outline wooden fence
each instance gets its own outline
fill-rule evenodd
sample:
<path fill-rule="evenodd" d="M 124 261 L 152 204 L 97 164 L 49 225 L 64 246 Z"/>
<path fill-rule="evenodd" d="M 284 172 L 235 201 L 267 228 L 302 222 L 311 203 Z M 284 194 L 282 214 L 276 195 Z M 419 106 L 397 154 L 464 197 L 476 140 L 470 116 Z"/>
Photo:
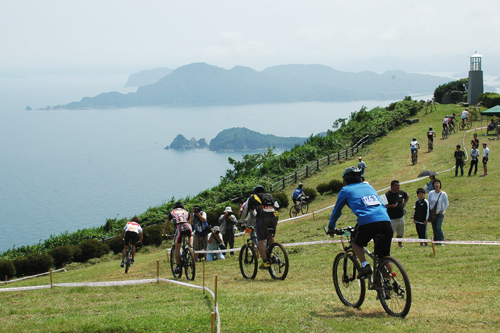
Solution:
<path fill-rule="evenodd" d="M 357 154 L 361 148 L 372 140 L 372 136 L 366 135 L 355 144 L 351 147 L 349 147 L 344 150 L 326 156 L 322 158 L 317 160 L 292 174 L 285 177 L 274 183 L 270 187 L 270 193 L 285 188 L 288 184 L 295 183 L 300 179 L 309 177 L 310 174 L 315 171 L 319 171 L 321 166 L 333 164 L 333 163 L 342 159 L 347 159 Z"/>

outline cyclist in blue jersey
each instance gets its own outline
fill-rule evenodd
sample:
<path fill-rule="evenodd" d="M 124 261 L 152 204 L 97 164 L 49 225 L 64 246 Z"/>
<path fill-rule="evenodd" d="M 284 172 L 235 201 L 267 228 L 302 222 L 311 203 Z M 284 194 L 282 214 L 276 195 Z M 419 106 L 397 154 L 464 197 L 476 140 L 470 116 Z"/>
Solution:
<path fill-rule="evenodd" d="M 366 183 L 361 182 L 361 170 L 355 167 L 349 167 L 344 170 L 342 175 L 344 186 L 338 195 L 336 203 L 331 215 L 328 228 L 330 233 L 336 228 L 336 224 L 341 215 L 343 207 L 347 205 L 357 217 L 357 224 L 351 236 L 351 244 L 354 252 L 363 265 L 357 278 L 366 278 L 372 274 L 372 269 L 366 260 L 365 256 L 364 247 L 377 235 L 384 235 L 377 242 L 374 252 L 381 258 L 390 255 L 393 232 L 389 216 L 386 208 L 372 186 Z M 332 232 L 331 237 L 335 236 Z"/>
<path fill-rule="evenodd" d="M 299 183 L 297 188 L 295 190 L 292 195 L 292 199 L 294 204 L 294 206 L 297 212 L 300 211 L 300 205 L 298 208 L 297 203 L 298 199 L 301 203 L 303 198 L 306 198 L 305 192 L 303 190 L 303 183 Z"/>

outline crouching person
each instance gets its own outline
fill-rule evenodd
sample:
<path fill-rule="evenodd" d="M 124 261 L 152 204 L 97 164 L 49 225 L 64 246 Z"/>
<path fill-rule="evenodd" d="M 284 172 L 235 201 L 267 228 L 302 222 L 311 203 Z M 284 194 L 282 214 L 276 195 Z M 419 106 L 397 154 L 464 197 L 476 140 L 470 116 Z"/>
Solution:
<path fill-rule="evenodd" d="M 220 250 L 220 244 L 223 244 L 223 239 L 218 226 L 214 226 L 213 230 L 208 236 L 208 240 L 207 251 L 213 251 Z M 213 261 L 215 256 L 219 260 L 224 260 L 225 258 L 223 254 L 224 253 L 207 253 L 206 257 L 206 261 Z"/>

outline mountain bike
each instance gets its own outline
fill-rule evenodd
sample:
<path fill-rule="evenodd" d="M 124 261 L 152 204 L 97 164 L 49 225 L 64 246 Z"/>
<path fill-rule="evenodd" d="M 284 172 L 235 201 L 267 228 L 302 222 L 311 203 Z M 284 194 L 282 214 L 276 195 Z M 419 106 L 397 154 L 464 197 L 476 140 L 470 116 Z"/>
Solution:
<path fill-rule="evenodd" d="M 239 261 L 240 270 L 244 279 L 253 279 L 256 277 L 258 270 L 258 260 L 259 254 L 257 246 L 252 237 L 252 233 L 255 233 L 254 227 L 248 227 L 245 232 L 245 234 L 250 234 L 250 236 L 240 250 Z M 272 278 L 276 280 L 284 280 L 288 274 L 289 262 L 287 251 L 281 243 L 275 242 L 268 247 L 267 242 L 265 242 L 266 248 L 266 255 L 270 263 L 269 272 Z"/>
<path fill-rule="evenodd" d="M 418 158 L 418 149 L 416 150 L 412 150 L 412 156 L 411 154 L 412 163 L 413 165 L 417 164 Z"/>
<path fill-rule="evenodd" d="M 429 139 L 428 140 L 428 152 L 431 152 L 433 149 L 433 140 Z"/>
<path fill-rule="evenodd" d="M 450 130 L 450 135 L 453 132 L 454 133 L 458 132 L 458 126 L 456 124 L 452 123 L 449 124 Z"/>
<path fill-rule="evenodd" d="M 289 214 L 290 218 L 295 217 L 297 216 L 299 212 L 302 212 L 303 215 L 308 213 L 308 207 L 309 209 L 306 199 L 310 198 L 302 196 L 298 198 L 301 200 L 295 205 L 290 208 Z"/>
<path fill-rule="evenodd" d="M 177 274 L 175 271 L 176 266 L 175 253 L 175 241 L 170 250 L 170 264 L 172 273 L 175 279 L 181 278 L 182 274 L 182 270 L 184 267 L 185 274 L 187 279 L 191 281 L 195 279 L 196 267 L 195 268 L 194 252 L 192 248 L 186 245 L 186 237 L 184 234 L 182 237 L 182 242 L 180 250 L 180 265 L 181 269 Z M 169 236 L 164 236 L 164 238 L 173 238 L 173 235 L 167 235 Z"/>
<path fill-rule="evenodd" d="M 365 280 L 368 280 L 368 290 L 375 290 L 377 293 L 377 298 L 388 315 L 398 317 L 404 317 L 409 313 L 411 306 L 411 288 L 408 276 L 402 265 L 396 258 L 389 256 L 382 258 L 364 248 L 365 253 L 373 260 L 373 267 L 374 271 L 371 276 L 358 278 L 361 266 L 355 254 L 349 241 L 346 247 L 343 243 L 344 251 L 340 252 L 334 259 L 332 273 L 334 286 L 337 294 L 342 303 L 347 306 L 358 308 L 363 304 L 365 297 L 366 289 Z M 351 226 L 340 229 L 336 229 L 332 233 L 338 235 L 349 237 L 355 228 Z M 384 235 L 375 235 L 373 240 L 375 244 Z M 325 232 L 329 234 L 325 226 Z"/>
<path fill-rule="evenodd" d="M 130 267 L 132 264 L 132 257 L 133 245 L 134 245 L 131 241 L 128 246 L 126 251 L 125 262 L 125 273 L 128 273 L 128 271 Z M 136 245 L 136 246 L 141 243 L 139 242 L 137 242 Z"/>
<path fill-rule="evenodd" d="M 448 128 L 444 128 L 442 132 L 442 139 L 446 139 L 449 135 L 449 130 Z"/>
<path fill-rule="evenodd" d="M 464 130 L 465 128 L 470 129 L 472 126 L 472 120 L 468 119 L 464 120 L 466 121 L 463 121 L 459 124 L 460 130 Z"/>

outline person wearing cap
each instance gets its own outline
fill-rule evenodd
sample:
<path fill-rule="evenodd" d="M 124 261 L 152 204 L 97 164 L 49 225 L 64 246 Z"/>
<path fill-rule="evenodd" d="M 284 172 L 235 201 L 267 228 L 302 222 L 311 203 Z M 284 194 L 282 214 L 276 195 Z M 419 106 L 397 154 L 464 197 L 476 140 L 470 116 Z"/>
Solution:
<path fill-rule="evenodd" d="M 362 162 L 362 157 L 358 157 L 358 167 L 361 171 L 361 176 L 364 177 L 365 169 L 367 168 L 367 164 L 363 161 Z"/>
<path fill-rule="evenodd" d="M 238 222 L 237 218 L 233 214 L 232 208 L 228 206 L 225 208 L 224 213 L 219 217 L 219 221 L 221 232 L 225 241 L 226 248 L 233 249 L 234 247 L 234 227 Z M 229 254 L 234 255 L 234 251 Z"/>
<path fill-rule="evenodd" d="M 208 234 L 208 238 L 206 250 L 209 251 L 216 251 L 220 249 L 218 245 L 223 244 L 223 238 L 221 234 L 220 235 L 220 230 L 218 226 L 214 226 L 212 232 Z M 217 253 L 207 253 L 206 258 L 206 262 L 213 261 L 215 256 L 216 258 L 217 256 L 217 260 L 224 260 L 225 256 L 221 253 Z"/>
<path fill-rule="evenodd" d="M 132 250 L 132 258 L 131 263 L 134 263 L 135 261 L 136 244 L 137 244 L 143 241 L 143 232 L 141 227 L 138 222 L 139 222 L 138 217 L 134 216 L 131 221 L 126 224 L 121 234 L 121 238 L 124 243 L 124 248 L 122 252 L 122 256 L 121 267 L 124 267 L 124 261 L 126 254 L 127 248 L 130 243 L 133 245 Z"/>
<path fill-rule="evenodd" d="M 483 164 L 484 174 L 481 175 L 481 177 L 486 176 L 487 174 L 487 164 L 489 157 L 489 149 L 486 142 L 483 142 L 483 161 L 482 159 Z"/>
<path fill-rule="evenodd" d="M 294 204 L 295 209 L 297 213 L 299 212 L 302 205 L 303 199 L 307 197 L 304 191 L 303 190 L 303 183 L 299 183 L 297 188 L 295 190 L 292 195 L 292 199 Z M 298 201 L 300 200 L 299 204 L 297 204 L 297 200 Z"/>
<path fill-rule="evenodd" d="M 372 240 L 375 235 L 384 235 L 377 241 L 375 251 L 380 259 L 390 255 L 393 232 L 389 216 L 386 208 L 382 202 L 376 191 L 371 185 L 361 182 L 361 170 L 355 167 L 349 167 L 344 170 L 342 175 L 344 186 L 339 193 L 329 221 L 328 230 L 331 237 L 334 237 L 333 231 L 335 230 L 337 221 L 341 216 L 343 207 L 347 205 L 357 217 L 357 223 L 354 230 L 351 235 L 351 244 L 354 252 L 362 264 L 362 267 L 357 277 L 359 279 L 369 277 L 372 273 L 372 269 L 366 260 L 365 256 L 364 247 Z"/>

